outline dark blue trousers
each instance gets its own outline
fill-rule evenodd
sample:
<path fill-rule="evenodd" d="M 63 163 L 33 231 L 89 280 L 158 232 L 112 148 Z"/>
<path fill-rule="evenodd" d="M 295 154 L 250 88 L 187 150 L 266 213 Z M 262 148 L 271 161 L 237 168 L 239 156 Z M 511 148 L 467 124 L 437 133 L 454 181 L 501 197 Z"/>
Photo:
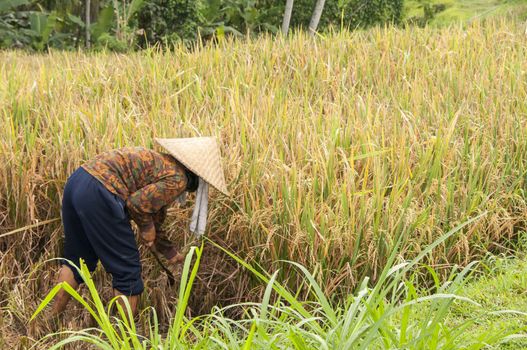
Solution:
<path fill-rule="evenodd" d="M 90 271 L 94 271 L 99 259 L 106 271 L 113 276 L 113 287 L 125 295 L 136 295 L 141 293 L 144 288 L 141 276 L 141 266 L 138 249 L 124 201 L 119 197 L 106 189 L 102 183 L 81 167 L 69 177 L 64 190 L 62 205 L 62 220 L 65 234 L 64 253 L 64 258 L 78 266 L 80 257 L 84 260 Z M 71 267 L 78 283 L 84 282 L 76 269 L 64 259 L 64 263 Z"/>

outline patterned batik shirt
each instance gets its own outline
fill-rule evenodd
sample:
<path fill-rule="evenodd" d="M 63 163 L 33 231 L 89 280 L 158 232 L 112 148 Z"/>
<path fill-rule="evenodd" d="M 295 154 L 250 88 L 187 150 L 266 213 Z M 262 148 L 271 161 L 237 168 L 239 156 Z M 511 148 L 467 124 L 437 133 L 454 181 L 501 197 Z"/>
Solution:
<path fill-rule="evenodd" d="M 108 190 L 121 198 L 126 202 L 126 206 L 131 217 L 141 228 L 153 225 L 159 230 L 166 216 L 166 208 L 186 189 L 187 179 L 184 167 L 174 158 L 170 155 L 139 147 L 133 148 L 126 148 L 110 151 L 99 155 L 92 160 L 82 165 L 84 169 L 100 181 Z"/>

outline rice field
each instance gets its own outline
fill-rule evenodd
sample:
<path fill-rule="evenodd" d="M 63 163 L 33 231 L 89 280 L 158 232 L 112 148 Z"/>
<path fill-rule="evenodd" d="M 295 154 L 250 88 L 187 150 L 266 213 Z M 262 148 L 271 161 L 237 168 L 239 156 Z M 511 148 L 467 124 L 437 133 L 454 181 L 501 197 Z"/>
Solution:
<path fill-rule="evenodd" d="M 207 237 L 240 258 L 239 262 L 210 242 L 204 244 L 192 289 L 182 308 L 178 290 L 170 291 L 166 278 L 146 251 L 142 251 L 146 290 L 140 307 L 155 309 L 161 334 L 182 335 L 170 327 L 176 313 L 181 320 L 216 311 L 214 327 L 202 329 L 220 332 L 217 339 L 230 339 L 232 348 L 250 346 L 256 336 L 263 345 L 266 339 L 246 312 L 226 306 L 244 302 L 265 301 L 254 309 L 260 316 L 269 303 L 277 307 L 273 317 L 290 324 L 309 324 L 311 332 L 289 333 L 288 341 L 312 334 L 341 334 L 339 321 L 354 305 L 351 296 L 373 288 L 379 309 L 365 319 L 381 317 L 386 298 L 394 307 L 407 296 L 379 289 L 391 280 L 385 275 L 392 265 L 415 259 L 437 272 L 403 272 L 398 281 L 414 276 L 414 289 L 435 288 L 432 276 L 447 282 L 455 265 L 466 266 L 489 251 L 500 252 L 527 229 L 527 40 L 524 23 L 499 19 L 446 28 L 379 28 L 368 31 L 343 32 L 313 39 L 298 33 L 286 39 L 271 37 L 201 46 L 192 52 L 180 47 L 168 52 L 149 50 L 132 54 L 61 52 L 32 55 L 18 51 L 0 52 L 0 317 L 1 346 L 30 346 L 38 332 L 27 323 L 43 298 L 54 287 L 55 261 L 61 252 L 60 199 L 65 180 L 83 161 L 105 150 L 130 145 L 153 147 L 153 137 L 218 136 L 221 146 L 231 198 L 212 193 Z M 405 313 L 396 314 L 393 328 L 382 328 L 374 320 L 371 337 L 380 342 L 365 348 L 389 348 L 406 344 L 392 342 L 392 332 L 400 332 Z M 170 238 L 183 245 L 188 238 L 186 230 L 191 207 L 170 210 Z M 95 322 L 80 305 L 72 305 L 62 329 L 81 329 Z M 222 317 L 250 320 L 231 337 L 219 331 Z M 110 300 L 110 278 L 100 269 L 92 276 L 103 300 Z M 276 347 L 321 348 L 318 341 L 294 344 L 283 341 Z M 428 348 L 418 341 L 438 330 L 419 333 L 412 348 Z M 271 298 L 271 278 L 282 286 Z M 311 280 L 299 268 L 283 260 L 293 261 L 307 268 Z M 313 310 L 294 300 L 311 300 Z M 186 341 L 200 345 L 197 333 Z M 82 288 L 81 296 L 91 298 L 90 289 Z M 49 334 L 52 327 L 45 323 L 40 329 Z M 190 260 L 185 274 L 192 276 Z M 181 345 L 174 339 L 167 348 Z M 446 339 L 439 348 L 450 348 Z M 379 329 L 387 330 L 379 339 Z M 447 310 L 447 305 L 432 308 Z"/>

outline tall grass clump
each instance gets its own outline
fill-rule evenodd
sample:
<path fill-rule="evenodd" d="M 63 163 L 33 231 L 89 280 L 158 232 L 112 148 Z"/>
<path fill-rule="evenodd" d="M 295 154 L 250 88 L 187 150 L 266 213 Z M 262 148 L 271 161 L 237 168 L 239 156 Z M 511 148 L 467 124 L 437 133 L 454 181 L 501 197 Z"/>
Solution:
<path fill-rule="evenodd" d="M 53 265 L 43 263 L 60 254 L 61 234 L 59 220 L 61 194 L 68 175 L 85 160 L 111 148 L 135 145 L 153 147 L 153 137 L 180 137 L 215 134 L 220 140 L 231 198 L 212 194 L 208 236 L 266 270 L 280 270 L 275 278 L 305 297 L 308 290 L 294 266 L 280 261 L 292 260 L 306 267 L 325 294 L 342 301 L 368 276 L 372 283 L 379 281 L 396 242 L 400 242 L 399 256 L 410 260 L 452 227 L 484 211 L 487 216 L 461 230 L 422 258 L 445 278 L 452 263 L 466 265 L 487 249 L 499 249 L 526 227 L 527 123 L 527 49 L 523 23 L 498 20 L 461 27 L 415 29 L 378 28 L 370 31 L 344 32 L 314 39 L 299 33 L 288 38 L 263 37 L 246 41 L 224 41 L 188 51 L 182 47 L 166 52 L 151 50 L 130 54 L 57 52 L 35 55 L 17 51 L 0 52 L 0 265 L 0 325 L 11 342 L 37 306 L 35 297 L 51 289 Z M 193 310 L 200 313 L 219 303 L 225 304 L 263 293 L 256 278 L 205 248 L 202 269 Z M 153 262 L 147 259 L 143 269 L 148 292 L 145 303 L 155 307 L 161 319 L 170 316 L 175 304 Z M 190 208 L 170 212 L 171 238 L 182 241 Z M 99 289 L 108 294 L 108 280 L 101 270 L 95 274 Z"/>
<path fill-rule="evenodd" d="M 458 292 L 474 263 L 459 271 L 453 270 L 445 283 L 436 282 L 432 292 L 426 293 L 406 277 L 412 273 L 423 257 L 463 226 L 460 225 L 437 240 L 411 261 L 397 261 L 397 248 L 391 253 L 375 287 L 369 287 L 368 278 L 364 279 L 355 293 L 339 303 L 333 303 L 325 296 L 321 287 L 306 268 L 296 262 L 286 262 L 299 271 L 312 293 L 314 301 L 304 302 L 276 280 L 277 272 L 272 275 L 259 271 L 231 252 L 213 242 L 212 244 L 232 257 L 267 285 L 261 302 L 232 305 L 226 308 L 216 308 L 209 314 L 194 318 L 184 317 L 193 282 L 198 272 L 202 248 L 194 248 L 187 256 L 183 269 L 176 314 L 166 335 L 158 332 L 159 327 L 155 311 L 151 310 L 151 321 L 148 328 L 139 332 L 133 320 L 129 320 L 119 305 L 120 317 L 111 317 L 103 305 L 87 268 L 83 263 L 79 272 L 85 276 L 92 300 L 85 300 L 67 285 L 57 285 L 42 302 L 32 318 L 39 317 L 39 313 L 60 288 L 66 288 L 96 319 L 98 327 L 49 335 L 42 341 L 49 341 L 59 336 L 65 338 L 50 345 L 49 350 L 60 348 L 66 344 L 83 342 L 93 344 L 100 349 L 311 349 L 480 349 L 512 341 L 522 329 L 496 329 L 478 334 L 471 334 L 466 331 L 479 319 L 470 319 L 454 324 L 446 322 L 450 308 L 455 302 L 481 306 L 469 299 L 459 296 Z M 226 309 L 234 307 L 244 309 L 243 318 L 231 319 L 225 316 Z M 194 251 L 197 255 L 192 268 L 191 263 Z"/>

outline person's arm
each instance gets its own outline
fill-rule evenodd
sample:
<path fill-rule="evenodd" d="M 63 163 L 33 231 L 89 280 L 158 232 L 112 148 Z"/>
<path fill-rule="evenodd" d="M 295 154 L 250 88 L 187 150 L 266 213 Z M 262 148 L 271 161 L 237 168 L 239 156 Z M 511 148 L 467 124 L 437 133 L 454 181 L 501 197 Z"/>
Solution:
<path fill-rule="evenodd" d="M 126 202 L 129 213 L 138 226 L 140 231 L 141 236 L 147 243 L 150 247 L 155 239 L 156 233 L 156 229 L 154 219 L 155 214 L 174 201 L 176 197 L 184 191 L 186 187 L 186 178 L 180 174 L 176 174 L 160 181 L 146 186 L 130 195 Z"/>
<path fill-rule="evenodd" d="M 183 261 L 183 256 L 178 250 L 174 244 L 167 238 L 167 233 L 162 227 L 167 215 L 167 206 L 163 207 L 163 208 L 153 215 L 153 218 L 155 230 L 155 235 L 154 244 L 155 250 L 163 255 L 167 259 L 169 263 L 179 263 Z"/>
<path fill-rule="evenodd" d="M 162 231 L 162 227 L 167 217 L 167 212 L 168 206 L 164 206 L 157 212 L 153 215 L 154 226 L 157 234 Z"/>
<path fill-rule="evenodd" d="M 166 232 L 163 228 L 163 226 L 167 216 L 167 212 L 168 206 L 165 206 L 162 208 L 152 216 L 155 230 L 155 245 L 160 240 L 166 239 Z"/>

